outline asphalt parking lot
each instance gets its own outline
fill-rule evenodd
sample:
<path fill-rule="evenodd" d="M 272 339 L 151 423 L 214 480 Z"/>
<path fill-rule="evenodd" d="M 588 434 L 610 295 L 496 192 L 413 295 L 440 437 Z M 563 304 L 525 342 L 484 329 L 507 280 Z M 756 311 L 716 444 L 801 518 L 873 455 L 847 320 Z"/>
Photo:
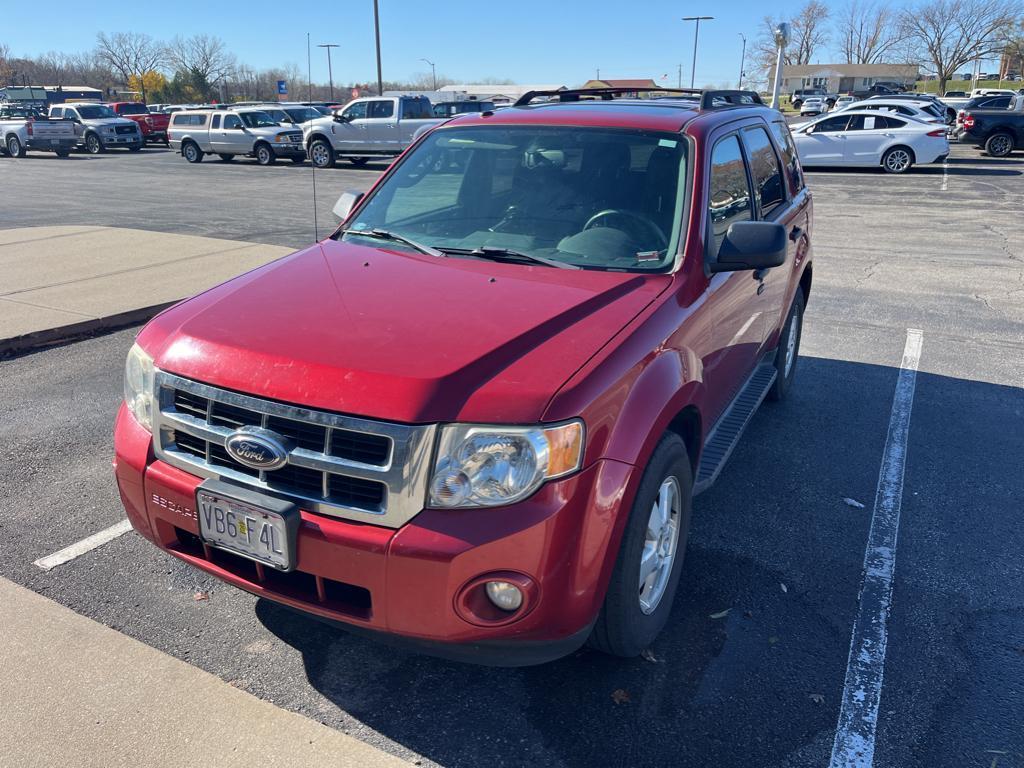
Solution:
<path fill-rule="evenodd" d="M 124 519 L 111 470 L 113 416 L 121 396 L 122 366 L 134 329 L 0 361 L 0 506 L 0 574 L 282 707 L 294 710 L 425 766 L 826 766 L 832 751 L 876 490 L 908 329 L 921 330 L 922 344 L 905 457 L 899 539 L 874 765 L 913 768 L 944 766 L 1024 767 L 1024 532 L 1020 517 L 1024 486 L 1024 155 L 997 161 L 956 145 L 948 162 L 894 177 L 871 171 L 809 171 L 807 180 L 815 196 L 815 270 L 794 397 L 762 408 L 717 483 L 696 501 L 689 547 L 672 621 L 647 658 L 622 662 L 586 650 L 542 667 L 507 670 L 467 666 L 397 651 L 331 629 L 209 579 L 130 533 L 48 572 L 32 562 Z M 311 168 L 209 161 L 195 167 L 163 149 L 132 154 L 0 159 L 5 189 L 0 227 L 96 223 L 300 247 L 313 240 Z M 383 167 L 316 172 L 317 210 L 322 236 L 338 193 L 370 185 Z"/>

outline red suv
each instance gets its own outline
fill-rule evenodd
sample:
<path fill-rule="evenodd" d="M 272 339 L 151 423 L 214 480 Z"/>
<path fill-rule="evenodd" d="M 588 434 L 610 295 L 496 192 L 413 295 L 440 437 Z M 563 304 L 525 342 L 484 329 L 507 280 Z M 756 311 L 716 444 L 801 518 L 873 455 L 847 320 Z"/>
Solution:
<path fill-rule="evenodd" d="M 336 209 L 344 223 L 329 238 L 163 311 L 142 330 L 127 358 L 124 402 L 116 421 L 116 477 L 127 515 L 140 534 L 171 554 L 242 589 L 339 624 L 451 658 L 506 665 L 538 663 L 569 653 L 586 642 L 613 655 L 632 656 L 648 647 L 668 619 L 682 567 L 693 496 L 712 484 L 761 400 L 784 398 L 794 382 L 803 314 L 811 285 L 812 204 L 786 123 L 749 91 L 681 92 L 638 101 L 611 90 L 526 94 L 514 108 L 463 115 L 422 134 L 366 194 L 344 194 Z"/>
<path fill-rule="evenodd" d="M 169 114 L 150 112 L 146 104 L 139 102 L 115 102 L 108 105 L 118 116 L 133 120 L 139 125 L 142 135 L 144 144 L 149 141 L 168 143 L 168 129 L 170 118 Z"/>

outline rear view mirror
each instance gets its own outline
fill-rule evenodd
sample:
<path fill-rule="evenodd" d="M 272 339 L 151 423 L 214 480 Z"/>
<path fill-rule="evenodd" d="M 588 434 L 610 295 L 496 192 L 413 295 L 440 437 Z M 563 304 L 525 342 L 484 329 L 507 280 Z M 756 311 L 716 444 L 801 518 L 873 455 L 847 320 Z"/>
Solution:
<path fill-rule="evenodd" d="M 784 264 L 787 256 L 788 242 L 786 228 L 779 223 L 760 221 L 740 221 L 730 225 L 719 249 L 717 259 L 708 264 L 708 268 L 711 273 L 766 269 Z"/>
<path fill-rule="evenodd" d="M 344 222 L 349 216 L 352 211 L 364 196 L 364 192 L 356 190 L 348 190 L 341 195 L 332 210 L 335 216 L 340 222 Z"/>

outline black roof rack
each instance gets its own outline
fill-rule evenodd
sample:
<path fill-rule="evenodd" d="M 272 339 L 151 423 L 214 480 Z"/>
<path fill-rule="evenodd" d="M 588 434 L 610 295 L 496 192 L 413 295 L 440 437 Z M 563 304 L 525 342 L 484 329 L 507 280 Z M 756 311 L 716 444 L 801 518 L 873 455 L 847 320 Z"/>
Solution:
<path fill-rule="evenodd" d="M 700 111 L 733 106 L 764 105 L 758 92 L 743 90 L 723 90 L 680 88 L 660 88 L 606 87 L 568 90 L 551 90 L 529 91 L 525 93 L 516 101 L 514 106 L 527 106 L 535 99 L 542 97 L 557 97 L 558 102 L 576 102 L 588 100 L 584 97 L 606 101 L 614 99 L 616 95 L 644 93 L 650 98 L 663 98 L 677 95 L 683 98 L 691 98 L 699 101 Z"/>

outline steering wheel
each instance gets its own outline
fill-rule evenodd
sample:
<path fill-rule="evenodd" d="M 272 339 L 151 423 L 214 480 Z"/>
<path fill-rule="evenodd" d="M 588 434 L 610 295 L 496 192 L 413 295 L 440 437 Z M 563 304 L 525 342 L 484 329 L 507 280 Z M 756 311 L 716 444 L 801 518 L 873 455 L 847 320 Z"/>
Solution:
<path fill-rule="evenodd" d="M 600 211 L 591 216 L 583 226 L 583 231 L 600 226 L 612 226 L 608 224 L 598 224 L 605 219 L 613 219 L 617 217 L 625 221 L 626 225 L 629 229 L 629 233 L 637 237 L 641 242 L 645 242 L 644 234 L 652 236 L 653 240 L 659 244 L 658 250 L 668 247 L 668 240 L 660 227 L 647 217 L 639 213 L 620 209 L 609 208 Z M 638 229 L 635 225 L 639 225 L 645 232 Z"/>

